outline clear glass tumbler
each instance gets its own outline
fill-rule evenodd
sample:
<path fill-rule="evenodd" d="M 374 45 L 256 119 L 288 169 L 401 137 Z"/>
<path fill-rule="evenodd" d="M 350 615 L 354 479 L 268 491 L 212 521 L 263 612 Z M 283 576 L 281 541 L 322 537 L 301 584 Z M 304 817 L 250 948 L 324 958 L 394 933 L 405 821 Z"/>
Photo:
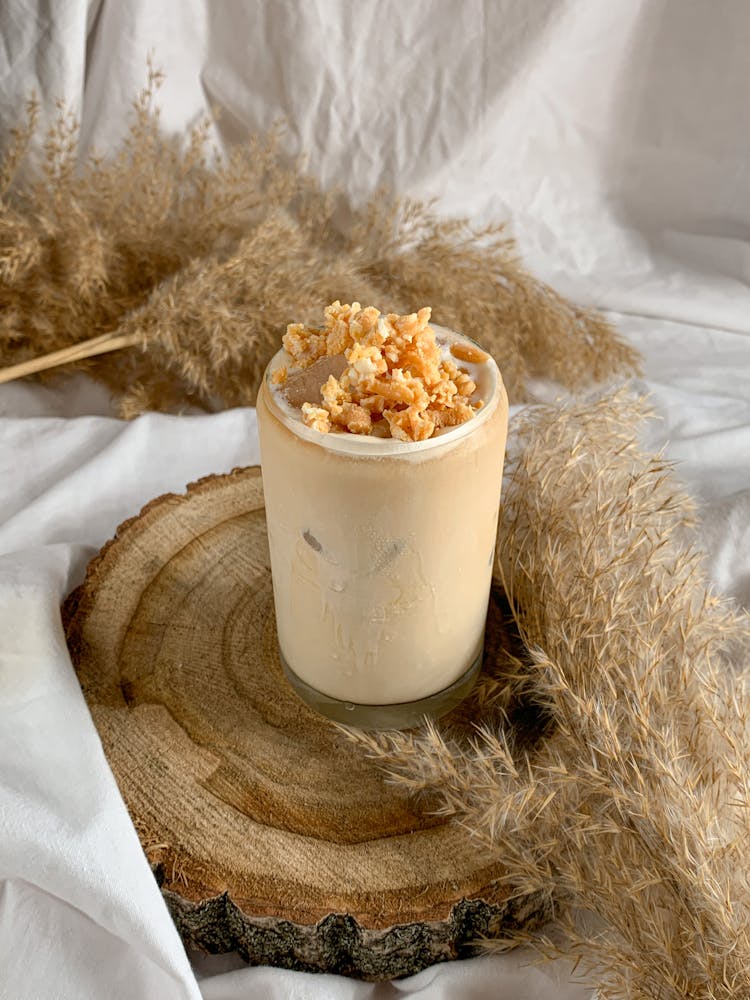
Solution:
<path fill-rule="evenodd" d="M 491 358 L 472 374 L 484 403 L 471 420 L 417 443 L 343 433 L 321 433 L 306 426 L 271 384 L 272 373 L 290 360 L 283 349 L 274 357 L 265 374 L 257 402 L 263 478 L 277 630 L 282 662 L 288 680 L 303 700 L 325 716 L 345 724 L 365 728 L 407 728 L 446 713 L 468 694 L 480 668 L 494 556 L 509 403 L 498 367 Z M 432 324 L 440 344 L 469 340 Z"/>

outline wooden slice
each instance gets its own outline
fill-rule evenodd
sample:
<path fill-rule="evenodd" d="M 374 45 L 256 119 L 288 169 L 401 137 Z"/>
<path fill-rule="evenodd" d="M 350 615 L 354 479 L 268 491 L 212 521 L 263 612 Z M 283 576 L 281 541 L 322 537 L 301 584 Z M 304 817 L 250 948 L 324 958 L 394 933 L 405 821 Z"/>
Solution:
<path fill-rule="evenodd" d="M 68 598 L 63 611 L 70 651 L 112 770 L 186 945 L 212 952 L 237 950 L 250 962 L 340 972 L 375 980 L 414 972 L 434 962 L 470 954 L 476 938 L 544 917 L 547 901 L 539 896 L 511 899 L 500 881 L 506 872 L 455 825 L 417 810 L 342 733 L 300 701 L 283 677 L 276 639 L 260 469 L 250 468 L 202 480 L 181 496 L 161 496 L 125 525 L 89 566 L 85 583 Z M 490 642 L 497 642 L 502 620 L 495 606 L 490 617 Z"/>

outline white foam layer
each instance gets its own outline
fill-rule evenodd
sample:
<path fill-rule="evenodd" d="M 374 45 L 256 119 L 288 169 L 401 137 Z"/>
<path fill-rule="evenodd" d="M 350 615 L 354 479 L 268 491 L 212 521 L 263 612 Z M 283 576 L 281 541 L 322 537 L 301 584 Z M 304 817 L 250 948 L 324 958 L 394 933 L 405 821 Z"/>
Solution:
<path fill-rule="evenodd" d="M 293 367 L 293 360 L 283 348 L 272 358 L 265 375 L 265 383 L 274 411 L 281 421 L 299 437 L 331 450 L 364 457 L 368 456 L 379 457 L 393 455 L 416 457 L 426 451 L 460 440 L 486 421 L 495 409 L 502 392 L 502 378 L 497 364 L 491 356 L 483 363 L 461 362 L 450 353 L 453 343 L 475 343 L 469 337 L 431 323 L 443 358 L 452 360 L 458 367 L 468 372 L 477 387 L 470 400 L 473 404 L 481 400 L 484 404 L 473 418 L 458 426 L 439 429 L 430 439 L 416 442 L 339 432 L 320 433 L 303 423 L 301 410 L 286 399 L 282 386 L 274 385 L 271 379 L 275 371 L 282 367 Z"/>

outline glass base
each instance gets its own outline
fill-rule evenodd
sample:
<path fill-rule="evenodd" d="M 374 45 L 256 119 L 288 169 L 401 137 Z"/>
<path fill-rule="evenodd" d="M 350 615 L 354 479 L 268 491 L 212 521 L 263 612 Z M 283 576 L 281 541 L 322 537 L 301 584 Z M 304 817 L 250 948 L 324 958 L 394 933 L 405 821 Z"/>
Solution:
<path fill-rule="evenodd" d="M 425 698 L 409 702 L 382 705 L 358 704 L 342 701 L 319 692 L 300 679 L 289 666 L 281 653 L 280 658 L 286 678 L 300 698 L 311 708 L 331 720 L 349 727 L 376 730 L 413 728 L 422 724 L 426 718 L 436 719 L 446 714 L 460 703 L 471 692 L 482 664 L 482 649 L 478 655 L 467 670 L 450 686 Z"/>

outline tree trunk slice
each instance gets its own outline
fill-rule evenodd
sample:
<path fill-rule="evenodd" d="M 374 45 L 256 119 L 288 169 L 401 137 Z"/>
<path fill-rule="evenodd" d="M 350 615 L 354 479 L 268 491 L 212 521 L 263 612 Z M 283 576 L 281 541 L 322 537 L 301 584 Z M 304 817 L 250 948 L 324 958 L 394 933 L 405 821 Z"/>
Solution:
<path fill-rule="evenodd" d="M 67 599 L 63 611 L 70 652 L 112 770 L 185 944 L 215 953 L 236 950 L 249 962 L 383 979 L 413 973 L 430 964 L 471 953 L 475 939 L 545 918 L 549 902 L 541 894 L 511 899 L 502 864 L 485 853 L 456 824 L 418 811 L 337 728 L 304 706 L 284 679 L 277 646 L 260 470 L 256 467 L 201 480 L 182 495 L 160 496 L 124 525 L 91 563 L 84 583 Z M 505 640 L 499 607 L 493 601 L 487 638 L 496 645 Z"/>

